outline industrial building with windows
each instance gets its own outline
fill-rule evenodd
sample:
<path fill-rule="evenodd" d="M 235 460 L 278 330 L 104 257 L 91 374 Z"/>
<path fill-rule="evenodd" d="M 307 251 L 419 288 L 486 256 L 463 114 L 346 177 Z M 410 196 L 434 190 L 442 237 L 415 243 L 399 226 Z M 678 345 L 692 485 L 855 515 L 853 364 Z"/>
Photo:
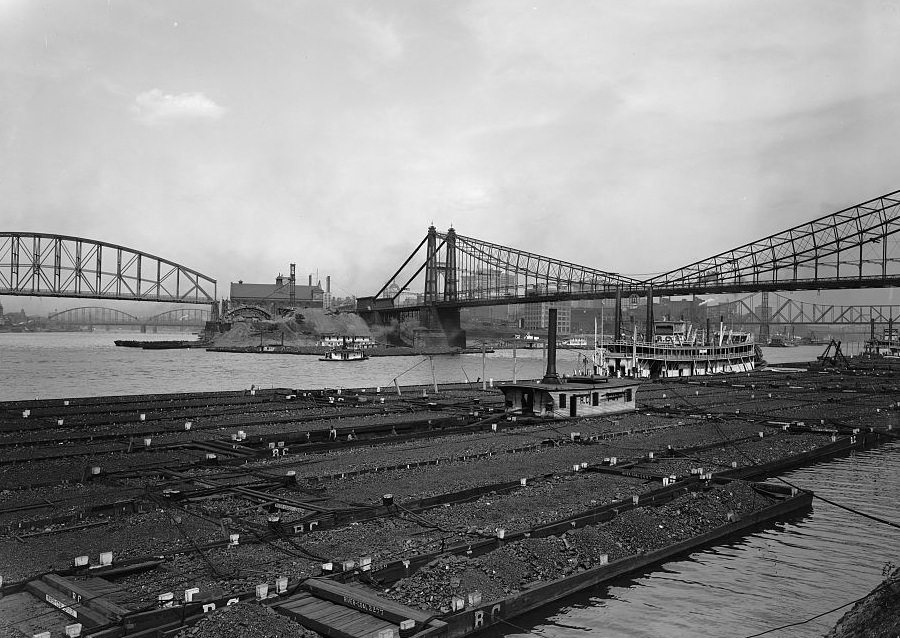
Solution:
<path fill-rule="evenodd" d="M 326 285 L 323 290 L 320 280 L 314 284 L 310 274 L 307 285 L 296 285 L 293 278 L 279 274 L 276 278 L 274 284 L 244 283 L 243 281 L 231 282 L 229 307 L 234 308 L 242 306 L 251 306 L 263 309 L 274 316 L 284 309 L 291 308 L 329 308 L 331 299 L 330 284 L 330 276 L 326 277 Z"/>

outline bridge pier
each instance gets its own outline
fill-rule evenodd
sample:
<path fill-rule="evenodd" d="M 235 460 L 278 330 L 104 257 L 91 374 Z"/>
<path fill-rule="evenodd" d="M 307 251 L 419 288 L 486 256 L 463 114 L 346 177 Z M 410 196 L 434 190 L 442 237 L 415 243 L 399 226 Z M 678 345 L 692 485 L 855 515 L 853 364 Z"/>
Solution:
<path fill-rule="evenodd" d="M 459 307 L 443 307 L 431 306 L 420 310 L 420 323 L 426 328 L 426 332 L 422 336 L 422 343 L 415 346 L 430 347 L 443 347 L 466 348 L 466 333 L 461 327 L 461 319 Z"/>

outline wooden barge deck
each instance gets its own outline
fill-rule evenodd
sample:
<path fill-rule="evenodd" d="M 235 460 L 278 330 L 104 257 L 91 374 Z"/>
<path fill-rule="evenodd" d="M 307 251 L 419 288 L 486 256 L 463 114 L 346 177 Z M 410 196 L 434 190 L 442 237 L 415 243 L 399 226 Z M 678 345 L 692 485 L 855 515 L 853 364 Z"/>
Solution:
<path fill-rule="evenodd" d="M 299 592 L 273 604 L 273 608 L 325 636 L 336 638 L 384 638 L 388 636 L 408 636 L 418 638 L 457 638 L 469 635 L 590 587 L 671 559 L 805 510 L 811 506 L 813 495 L 772 484 L 759 486 L 773 496 L 773 504 L 739 520 L 727 523 L 702 535 L 649 552 L 626 557 L 553 581 L 536 583 L 525 590 L 499 600 L 482 601 L 477 591 L 449 602 L 459 609 L 448 614 L 436 610 L 430 613 L 401 605 L 356 582 L 341 582 L 336 579 L 310 579 L 302 584 Z M 652 504 L 668 501 L 681 491 L 704 489 L 700 482 L 650 497 Z M 387 566 L 371 574 L 376 581 L 383 582 L 400 575 L 394 566 Z M 543 530 L 534 530 L 510 536 L 491 545 L 496 546 L 527 534 L 559 532 L 556 525 Z M 611 519 L 629 506 L 624 504 L 608 513 Z M 586 521 L 581 520 L 562 525 L 562 529 L 584 525 Z"/>
<path fill-rule="evenodd" d="M 226 595 L 212 587 L 189 598 L 177 590 L 169 605 L 128 599 L 137 590 L 124 574 L 145 569 L 151 583 L 176 556 L 227 551 L 231 541 L 215 534 L 192 543 L 177 542 L 106 565 L 54 565 L 49 573 L 24 572 L 23 581 L 0 584 L 0 617 L 11 607 L 43 608 L 55 634 L 66 624 L 79 623 L 85 636 L 170 638 L 211 611 L 239 603 L 260 603 L 326 636 L 466 636 L 585 589 L 787 518 L 803 515 L 813 495 L 778 488 L 770 505 L 719 525 L 659 539 L 636 553 L 611 552 L 604 564 L 589 561 L 577 570 L 550 570 L 512 587 L 483 596 L 465 588 L 435 597 L 433 610 L 414 609 L 423 599 L 384 592 L 406 578 L 428 576 L 432 562 L 485 556 L 489 561 L 533 539 L 562 538 L 564 533 L 593 525 L 588 534 L 634 509 L 661 507 L 680 497 L 734 481 L 741 485 L 896 438 L 897 411 L 893 379 L 755 376 L 652 384 L 645 392 L 644 416 L 599 431 L 557 432 L 552 441 L 543 433 L 529 441 L 509 443 L 500 452 L 528 455 L 530 449 L 574 450 L 578 466 L 485 478 L 399 500 L 409 515 L 517 491 L 521 486 L 607 474 L 633 478 L 643 487 L 580 508 L 549 523 L 545 518 L 497 537 L 481 529 L 413 553 L 383 553 L 363 572 L 336 562 L 326 573 L 315 559 L 301 571 L 277 566 L 278 584 L 259 596 L 248 578 Z M 71 457 L 73 440 L 128 438 L 148 427 L 169 432 L 170 441 L 128 450 L 130 462 L 81 480 L 97 490 L 98 497 L 70 510 L 48 501 L 22 499 L 0 509 L 0 528 L 14 548 L 16 542 L 63 542 L 81 528 L 109 525 L 80 535 L 105 535 L 117 520 L 159 511 L 190 509 L 203 518 L 206 504 L 220 498 L 240 500 L 243 511 L 261 511 L 263 515 L 245 519 L 240 542 L 246 556 L 264 551 L 271 541 L 321 533 L 390 517 L 391 503 L 370 497 L 345 503 L 324 498 L 330 484 L 379 482 L 384 473 L 425 474 L 429 467 L 499 455 L 492 443 L 482 449 L 454 448 L 455 457 L 440 447 L 419 456 L 384 457 L 369 465 L 332 462 L 313 473 L 303 472 L 304 454 L 336 451 L 335 462 L 352 450 L 450 435 L 500 441 L 529 427 L 523 419 L 510 421 L 486 404 L 487 395 L 468 403 L 453 397 L 419 398 L 430 386 L 394 397 L 387 393 L 387 411 L 378 403 L 379 420 L 341 422 L 340 435 L 350 429 L 359 439 L 328 440 L 328 424 L 349 413 L 370 414 L 374 391 L 307 393 L 290 390 L 17 402 L 8 402 L 0 431 L 13 432 L 2 445 L 12 453 L 0 465 L 15 470 L 23 441 L 35 441 L 30 463 L 62 442 Z M 792 445 L 792 456 L 744 459 L 736 447 L 758 441 L 767 449 L 796 434 L 821 437 L 813 447 Z M 679 426 L 727 420 L 748 422 L 729 437 L 677 440 Z M 724 446 L 730 447 L 711 477 L 689 476 L 678 462 Z M 638 455 L 601 463 L 605 446 L 616 446 L 619 436 L 659 436 Z M 152 500 L 144 489 L 115 489 L 120 480 L 146 482 L 158 488 Z M 239 441 L 224 439 L 217 429 L 249 427 L 254 427 Z M 846 421 L 831 408 L 849 405 L 867 420 Z M 796 409 L 793 413 L 765 411 L 763 404 L 777 400 Z M 299 458 L 291 466 L 284 466 L 281 443 Z M 269 467 L 258 462 L 271 456 L 275 448 L 281 461 Z M 212 506 L 207 523 L 227 525 Z M 217 454 L 221 463 L 210 465 L 202 457 Z M 826 405 L 828 411 L 805 408 L 814 402 Z M 195 428 L 184 430 L 184 419 L 195 419 Z M 263 508 L 280 521 L 274 529 Z M 403 418 L 405 410 L 426 410 Z M 82 442 L 85 455 L 97 453 Z"/>

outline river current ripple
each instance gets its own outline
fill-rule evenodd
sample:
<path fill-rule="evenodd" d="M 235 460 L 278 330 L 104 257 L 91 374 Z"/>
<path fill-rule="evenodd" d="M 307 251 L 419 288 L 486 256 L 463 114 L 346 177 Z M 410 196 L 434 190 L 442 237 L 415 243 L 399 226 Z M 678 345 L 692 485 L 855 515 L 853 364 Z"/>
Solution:
<path fill-rule="evenodd" d="M 808 619 L 856 600 L 880 583 L 885 563 L 900 564 L 900 529 L 874 522 L 815 498 L 811 511 L 724 544 L 668 562 L 655 571 L 620 579 L 610 586 L 600 586 L 569 598 L 557 605 L 513 620 L 520 630 L 509 626 L 485 636 L 549 636 L 560 638 L 591 636 L 640 638 L 742 638 Z M 841 504 L 900 524 L 900 508 L 896 496 L 900 483 L 900 444 L 894 443 L 788 473 L 780 478 Z M 824 636 L 849 607 L 807 622 L 765 634 L 775 638 Z"/>
<path fill-rule="evenodd" d="M 900 564 L 900 531 L 816 499 L 812 510 L 724 544 L 669 561 L 656 569 L 586 591 L 483 634 L 492 637 L 536 636 L 562 638 L 590 636 L 640 638 L 742 638 L 808 619 L 860 598 L 880 582 L 885 563 Z M 503 351 L 486 355 L 378 358 L 352 364 L 350 379 L 347 367 L 319 362 L 316 357 L 211 353 L 200 350 L 142 350 L 114 347 L 112 339 L 185 338 L 171 335 L 131 335 L 112 333 L 68 333 L 12 334 L 0 334 L 0 400 L 245 389 L 251 386 L 301 388 L 391 386 L 395 377 L 401 385 L 513 378 L 540 378 L 545 367 L 541 351 Z M 900 444 L 891 444 L 785 474 L 782 478 L 843 505 L 900 523 Z M 774 638 L 823 636 L 845 611 L 846 607 L 811 621 L 765 634 Z M 811 360 L 824 348 L 763 349 L 769 363 Z M 578 352 L 562 350 L 556 368 L 562 373 L 574 368 Z"/>

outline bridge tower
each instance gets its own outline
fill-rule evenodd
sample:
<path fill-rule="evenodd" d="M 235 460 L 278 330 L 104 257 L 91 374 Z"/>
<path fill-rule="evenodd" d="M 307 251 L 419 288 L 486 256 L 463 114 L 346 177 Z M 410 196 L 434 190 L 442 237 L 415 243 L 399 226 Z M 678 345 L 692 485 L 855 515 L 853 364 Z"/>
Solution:
<path fill-rule="evenodd" d="M 436 229 L 433 225 L 428 228 L 426 251 L 426 260 L 424 300 L 426 304 L 434 304 L 438 301 L 437 290 L 438 275 L 437 252 L 437 233 Z"/>
<path fill-rule="evenodd" d="M 446 259 L 444 300 L 450 302 L 456 302 L 458 299 L 458 288 L 456 258 L 456 231 L 451 227 L 448 231 L 446 239 Z"/>
<path fill-rule="evenodd" d="M 436 228 L 432 224 L 428 231 L 426 245 L 425 285 L 424 298 L 425 306 L 420 313 L 420 322 L 429 332 L 426 338 L 433 345 L 442 345 L 444 340 L 449 347 L 466 348 L 466 336 L 461 327 L 460 310 L 458 306 L 441 306 L 441 302 L 458 302 L 458 287 L 456 261 L 456 234 L 454 229 L 450 228 L 443 243 L 445 259 L 442 264 L 438 258 L 439 247 Z M 439 280 L 443 277 L 443 291 L 439 295 Z"/>

